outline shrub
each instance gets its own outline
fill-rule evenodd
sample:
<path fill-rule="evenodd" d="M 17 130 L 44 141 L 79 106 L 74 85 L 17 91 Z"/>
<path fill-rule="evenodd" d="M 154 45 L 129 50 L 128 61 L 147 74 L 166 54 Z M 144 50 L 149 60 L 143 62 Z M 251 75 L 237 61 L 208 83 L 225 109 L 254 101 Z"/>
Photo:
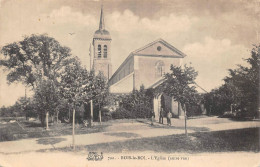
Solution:
<path fill-rule="evenodd" d="M 102 115 L 101 119 L 102 117 L 102 122 L 105 122 L 112 119 L 112 115 L 110 111 L 109 113 L 109 110 L 105 108 L 104 107 L 101 111 Z"/>
<path fill-rule="evenodd" d="M 131 111 L 128 110 L 122 107 L 118 109 L 114 112 L 112 112 L 112 118 L 115 119 L 127 119 L 144 118 L 150 118 L 151 116 L 152 109 L 149 107 L 147 107 L 143 105 L 137 105 L 133 107 Z"/>
<path fill-rule="evenodd" d="M 132 111 L 135 118 L 150 118 L 151 116 L 152 109 L 149 107 L 142 105 L 136 105 L 135 108 L 134 106 Z"/>
<path fill-rule="evenodd" d="M 188 116 L 196 116 L 201 115 L 202 111 L 200 107 L 200 105 L 194 104 L 192 105 L 186 105 L 187 107 L 187 112 L 188 110 L 187 115 Z"/>
<path fill-rule="evenodd" d="M 134 112 L 131 112 L 123 108 L 120 108 L 118 109 L 114 112 L 112 112 L 112 118 L 115 119 L 129 119 L 134 118 L 133 113 Z"/>

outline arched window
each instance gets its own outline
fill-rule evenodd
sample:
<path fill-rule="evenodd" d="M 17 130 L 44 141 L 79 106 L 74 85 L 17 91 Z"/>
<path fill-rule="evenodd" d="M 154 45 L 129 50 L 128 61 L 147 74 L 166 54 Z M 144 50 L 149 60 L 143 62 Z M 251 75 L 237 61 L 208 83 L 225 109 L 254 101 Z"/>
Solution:
<path fill-rule="evenodd" d="M 98 58 L 101 58 L 101 45 L 98 45 Z"/>
<path fill-rule="evenodd" d="M 107 45 L 104 45 L 104 58 L 107 58 Z"/>
<path fill-rule="evenodd" d="M 163 76 L 163 75 L 165 71 L 165 67 L 163 66 L 165 66 L 163 62 L 162 61 L 158 61 L 155 65 L 155 73 L 156 77 L 160 77 Z"/>

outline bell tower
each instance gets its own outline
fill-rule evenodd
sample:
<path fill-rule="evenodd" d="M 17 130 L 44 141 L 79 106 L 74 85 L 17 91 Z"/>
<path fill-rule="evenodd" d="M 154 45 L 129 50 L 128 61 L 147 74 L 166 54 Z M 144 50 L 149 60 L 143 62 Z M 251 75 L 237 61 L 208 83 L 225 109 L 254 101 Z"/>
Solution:
<path fill-rule="evenodd" d="M 96 75 L 97 74 L 100 72 L 102 72 L 105 77 L 109 80 L 112 75 L 111 55 L 111 42 L 112 40 L 110 34 L 105 28 L 104 16 L 103 9 L 103 4 L 101 7 L 100 21 L 99 24 L 99 28 L 94 34 L 92 46 L 93 45 L 94 56 L 93 59 L 93 67 L 95 71 Z"/>

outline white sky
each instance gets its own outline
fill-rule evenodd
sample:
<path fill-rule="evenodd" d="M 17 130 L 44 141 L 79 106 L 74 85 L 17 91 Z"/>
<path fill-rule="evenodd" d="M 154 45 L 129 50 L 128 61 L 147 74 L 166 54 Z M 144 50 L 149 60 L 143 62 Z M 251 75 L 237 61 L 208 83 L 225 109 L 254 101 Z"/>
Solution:
<path fill-rule="evenodd" d="M 178 0 L 149 0 L 135 1 L 123 0 L 119 1 L 111 0 L 103 2 L 104 6 L 105 20 L 105 25 L 112 37 L 112 58 L 113 70 L 114 72 L 130 52 L 143 46 L 159 38 L 162 38 L 189 56 L 184 59 L 185 63 L 191 63 L 199 73 L 197 82 L 200 86 L 209 91 L 219 86 L 223 83 L 222 79 L 228 74 L 227 69 L 231 68 L 235 68 L 236 64 L 244 63 L 242 59 L 250 56 L 250 51 L 255 43 L 260 43 L 257 39 L 256 33 L 260 28 L 259 24 L 260 14 L 260 0 L 254 0 L 213 1 L 203 0 L 190 1 Z M 82 62 L 88 69 L 89 61 L 88 50 L 94 33 L 98 28 L 101 3 L 97 0 L 36 0 L 32 1 L 26 0 L 0 0 L 0 47 L 11 42 L 22 40 L 24 35 L 47 33 L 48 35 L 57 39 L 62 45 L 66 45 L 72 49 L 72 53 L 80 58 Z M 0 92 L 0 107 L 3 105 L 8 106 L 14 104 L 17 98 L 24 95 L 24 87 L 20 84 L 15 84 L 7 85 L 6 80 L 6 75 L 1 69 Z M 75 35 L 68 35 L 74 31 Z"/>

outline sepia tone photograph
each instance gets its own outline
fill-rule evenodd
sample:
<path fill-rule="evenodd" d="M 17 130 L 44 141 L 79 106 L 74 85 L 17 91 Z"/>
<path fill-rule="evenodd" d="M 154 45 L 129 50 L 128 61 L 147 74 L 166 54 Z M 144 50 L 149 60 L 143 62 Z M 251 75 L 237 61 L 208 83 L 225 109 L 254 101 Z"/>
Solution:
<path fill-rule="evenodd" d="M 0 0 L 0 167 L 47 167 L 144 166 L 167 166 L 176 167 L 213 166 L 224 167 L 237 166 L 260 167 L 260 161 L 260 90 L 260 0 L 52 0 Z"/>

